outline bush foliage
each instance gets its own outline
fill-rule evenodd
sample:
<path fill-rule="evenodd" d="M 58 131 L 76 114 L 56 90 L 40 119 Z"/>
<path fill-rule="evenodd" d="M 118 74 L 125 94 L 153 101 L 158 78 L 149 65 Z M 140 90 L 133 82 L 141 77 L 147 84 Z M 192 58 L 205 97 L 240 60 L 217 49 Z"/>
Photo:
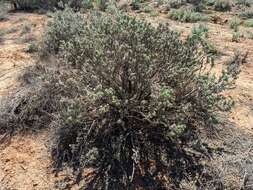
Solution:
<path fill-rule="evenodd" d="M 39 88 L 35 86 L 30 93 L 25 94 L 7 113 L 1 112 L 0 126 L 9 126 L 15 127 L 17 123 L 23 127 L 52 125 L 56 130 L 54 138 L 56 142 L 52 152 L 55 168 L 60 169 L 65 162 L 76 171 L 78 182 L 82 179 L 83 168 L 92 167 L 93 171 L 83 189 L 133 189 L 141 187 L 145 189 L 181 189 L 182 181 L 191 181 L 196 188 L 205 189 L 205 185 L 212 177 L 212 172 L 204 170 L 203 158 L 209 156 L 211 152 L 207 145 L 202 143 L 198 135 L 201 129 L 212 131 L 218 122 L 220 112 L 229 111 L 233 103 L 232 99 L 223 95 L 224 90 L 231 88 L 239 72 L 239 61 L 231 62 L 218 76 L 212 72 L 213 62 L 206 58 L 206 53 L 202 51 L 200 39 L 192 38 L 185 41 L 180 40 L 177 34 L 169 29 L 165 24 L 155 27 L 148 23 L 120 14 L 116 16 L 100 14 L 93 14 L 87 23 L 79 14 L 67 9 L 56 13 L 47 28 L 43 43 L 49 53 L 58 54 L 60 61 L 56 63 L 54 69 L 42 67 L 37 75 L 39 82 Z M 214 182 L 210 189 L 223 186 L 219 182 Z M 5 129 L 1 127 L 0 132 Z"/>
<path fill-rule="evenodd" d="M 252 9 L 247 9 L 243 11 L 238 14 L 239 16 L 240 17 L 244 19 L 249 19 L 253 18 L 253 9 L 251 8 Z"/>
<path fill-rule="evenodd" d="M 67 8 L 63 11 L 58 11 L 54 13 L 51 21 L 49 21 L 43 38 L 44 38 L 42 46 L 43 54 L 48 53 L 50 53 L 57 54 L 59 50 L 61 45 L 65 42 L 70 40 L 73 36 L 78 35 L 79 35 L 83 32 L 84 28 L 84 17 L 79 13 L 75 13 L 72 9 L 68 8 Z"/>
<path fill-rule="evenodd" d="M 57 132 L 57 147 L 53 153 L 56 167 L 60 168 L 65 160 L 81 174 L 83 169 L 87 167 L 95 168 L 92 177 L 88 182 L 86 188 L 97 189 L 127 189 L 135 188 L 137 183 L 148 189 L 180 188 L 180 182 L 188 177 L 193 178 L 203 170 L 198 153 L 193 153 L 189 150 L 203 153 L 205 149 L 197 135 L 200 128 L 211 129 L 217 121 L 217 112 L 229 110 L 234 102 L 229 98 L 225 98 L 221 92 L 230 87 L 239 72 L 237 63 L 232 64 L 217 77 L 210 70 L 210 62 L 206 61 L 199 48 L 197 40 L 181 41 L 175 33 L 162 24 L 156 28 L 144 22 L 125 16 L 113 17 L 104 15 L 91 18 L 91 22 L 87 23 L 83 33 L 72 38 L 68 41 L 64 41 L 61 50 L 62 63 L 73 70 L 71 74 L 66 74 L 58 85 L 69 89 L 62 103 L 62 108 L 59 114 L 59 128 Z M 198 143 L 199 149 L 195 149 Z"/>
<path fill-rule="evenodd" d="M 58 9 L 62 9 L 66 6 L 69 6 L 73 8 L 78 9 L 82 8 L 83 5 L 87 5 L 82 3 L 86 0 L 2 0 L 11 3 L 14 7 L 15 9 L 24 10 L 28 10 L 43 9 L 47 10 L 50 9 L 52 10 L 56 8 Z"/>
<path fill-rule="evenodd" d="M 249 27 L 253 27 L 253 19 L 248 19 L 244 21 L 244 26 Z"/>
<path fill-rule="evenodd" d="M 232 7 L 230 1 L 228 0 L 216 0 L 214 6 L 215 10 L 218 11 L 230 11 Z"/>
<path fill-rule="evenodd" d="M 199 21 L 204 21 L 208 20 L 207 16 L 203 15 L 202 14 L 191 10 L 181 9 L 175 9 L 177 10 L 172 10 L 169 15 L 170 18 L 174 20 L 177 20 L 183 22 L 194 22 L 192 23 Z"/>
<path fill-rule="evenodd" d="M 229 21 L 229 27 L 235 31 L 233 32 L 238 32 L 239 28 L 239 27 L 241 23 L 240 19 L 239 19 L 235 17 L 230 20 Z"/>

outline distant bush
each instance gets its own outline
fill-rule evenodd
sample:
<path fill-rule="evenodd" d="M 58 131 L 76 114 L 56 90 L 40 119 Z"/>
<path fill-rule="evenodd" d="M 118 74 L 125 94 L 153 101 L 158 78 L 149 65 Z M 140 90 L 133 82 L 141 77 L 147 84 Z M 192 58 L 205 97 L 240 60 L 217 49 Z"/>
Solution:
<path fill-rule="evenodd" d="M 244 19 L 248 19 L 253 18 L 253 9 L 247 9 L 243 11 L 238 14 L 238 16 Z"/>
<path fill-rule="evenodd" d="M 177 10 L 172 10 L 169 15 L 170 18 L 174 20 L 177 20 L 183 22 L 191 22 L 204 21 L 208 20 L 208 17 L 200 13 L 192 11 L 192 10 L 179 9 Z"/>
<path fill-rule="evenodd" d="M 232 37 L 232 42 L 239 42 L 242 36 L 243 35 L 239 32 L 233 32 Z"/>
<path fill-rule="evenodd" d="M 0 30 L 0 44 L 3 40 L 4 34 L 5 34 L 5 30 L 1 29 Z"/>
<path fill-rule="evenodd" d="M 168 2 L 167 2 L 171 8 L 176 8 L 176 9 L 181 7 L 182 6 L 186 4 L 186 0 L 168 0 Z"/>
<path fill-rule="evenodd" d="M 200 24 L 198 26 L 194 26 L 192 29 L 191 33 L 188 37 L 187 40 L 189 41 L 193 41 L 197 40 L 201 46 L 202 47 L 198 47 L 203 49 L 203 50 L 210 59 L 211 57 L 211 59 L 218 54 L 218 52 L 215 46 L 208 41 L 208 39 L 206 39 L 208 30 L 208 27 L 206 25 Z"/>
<path fill-rule="evenodd" d="M 214 5 L 214 9 L 217 11 L 230 11 L 231 9 L 231 4 L 229 0 L 216 0 Z"/>
<path fill-rule="evenodd" d="M 93 2 L 93 0 L 82 0 L 81 3 L 81 7 L 83 10 L 92 9 L 94 7 Z"/>
<path fill-rule="evenodd" d="M 210 6 L 214 6 L 216 1 L 217 0 L 205 0 L 204 3 L 205 5 Z"/>
<path fill-rule="evenodd" d="M 39 49 L 38 44 L 34 42 L 32 42 L 29 44 L 28 45 L 25 49 L 24 51 L 28 53 L 33 53 L 38 51 Z"/>
<path fill-rule="evenodd" d="M 248 6 L 249 8 L 253 3 L 253 1 L 251 0 L 237 0 L 235 1 L 236 5 Z"/>
<path fill-rule="evenodd" d="M 203 10 L 204 8 L 205 10 L 205 1 L 203 0 L 187 0 L 187 3 L 191 4 L 193 6 L 193 10 L 197 12 L 202 12 Z"/>
<path fill-rule="evenodd" d="M 99 9 L 99 10 L 104 11 L 105 11 L 108 5 L 109 1 L 107 0 L 96 0 L 96 4 Z"/>
<path fill-rule="evenodd" d="M 32 24 L 28 22 L 26 22 L 22 24 L 21 29 L 21 35 L 26 34 L 30 32 L 31 32 L 32 26 Z"/>
<path fill-rule="evenodd" d="M 139 10 L 141 7 L 141 1 L 139 0 L 132 0 L 131 5 L 132 9 L 135 10 Z"/>
<path fill-rule="evenodd" d="M 8 19 L 7 16 L 8 9 L 8 5 L 4 2 L 3 2 L 0 0 L 0 22 Z"/>
<path fill-rule="evenodd" d="M 253 32 L 249 31 L 247 31 L 247 36 L 249 39 L 253 39 Z"/>
<path fill-rule="evenodd" d="M 236 17 L 232 18 L 229 22 L 229 27 L 235 31 L 233 32 L 237 32 L 239 29 L 239 28 L 241 21 L 237 18 Z"/>
<path fill-rule="evenodd" d="M 79 13 L 75 13 L 72 9 L 68 8 L 66 8 L 66 9 L 62 11 L 58 11 L 53 14 L 52 20 L 48 22 L 45 33 L 43 36 L 43 40 L 42 49 L 45 53 L 50 53 L 57 54 L 60 48 L 61 44 L 62 44 L 72 38 L 76 35 L 80 35 L 82 33 L 84 26 L 84 17 Z"/>
<path fill-rule="evenodd" d="M 26 33 L 28 34 L 23 34 L 23 35 L 16 39 L 16 42 L 21 44 L 24 43 L 31 43 L 35 41 L 36 41 L 36 37 L 32 34 L 30 33 Z"/>
<path fill-rule="evenodd" d="M 244 26 L 249 27 L 253 27 L 253 19 L 248 19 L 244 21 Z"/>
<path fill-rule="evenodd" d="M 82 1 L 80 0 L 4 0 L 11 3 L 12 3 L 15 9 L 26 10 L 45 9 L 50 9 L 52 10 L 56 8 L 58 9 L 62 9 L 66 6 L 69 6 L 73 8 L 80 9 L 82 5 Z"/>
<path fill-rule="evenodd" d="M 153 11 L 154 10 L 153 7 L 149 6 L 150 5 L 146 5 L 144 6 L 142 11 L 146 13 L 149 13 Z"/>
<path fill-rule="evenodd" d="M 207 26 L 203 24 L 199 24 L 198 26 L 195 26 L 192 28 L 191 35 L 195 35 L 199 37 L 203 36 L 203 35 L 207 36 L 206 35 L 208 31 L 208 27 Z"/>

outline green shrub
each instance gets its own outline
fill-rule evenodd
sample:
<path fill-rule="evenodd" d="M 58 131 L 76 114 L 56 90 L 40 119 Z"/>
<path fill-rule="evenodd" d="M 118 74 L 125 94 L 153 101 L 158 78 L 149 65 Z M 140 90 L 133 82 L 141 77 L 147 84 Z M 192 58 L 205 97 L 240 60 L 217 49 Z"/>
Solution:
<path fill-rule="evenodd" d="M 177 10 L 172 10 L 170 13 L 169 17 L 174 20 L 177 20 L 183 22 L 191 22 L 204 21 L 208 20 L 208 17 L 201 14 L 197 12 L 192 11 L 192 10 L 179 9 Z"/>
<path fill-rule="evenodd" d="M 171 8 L 173 8 L 177 9 L 181 7 L 186 4 L 186 1 L 184 0 L 169 0 L 168 3 Z"/>
<path fill-rule="evenodd" d="M 85 10 L 92 9 L 94 7 L 93 2 L 93 0 L 82 0 L 81 4 L 81 8 Z"/>
<path fill-rule="evenodd" d="M 0 30 L 0 43 L 3 42 L 3 38 L 5 33 L 5 30 L 1 29 Z"/>
<path fill-rule="evenodd" d="M 253 19 L 249 19 L 244 21 L 244 26 L 249 27 L 253 27 Z"/>
<path fill-rule="evenodd" d="M 42 9 L 50 9 L 57 6 L 60 1 L 61 0 L 9 0 L 9 2 L 13 4 L 15 9 L 27 10 Z"/>
<path fill-rule="evenodd" d="M 132 0 L 131 5 L 132 9 L 135 10 L 139 10 L 141 6 L 141 0 Z"/>
<path fill-rule="evenodd" d="M 232 18 L 229 22 L 229 27 L 235 31 L 233 32 L 237 32 L 239 29 L 239 28 L 241 21 L 237 18 L 236 17 Z"/>
<path fill-rule="evenodd" d="M 249 31 L 247 31 L 247 36 L 249 39 L 253 39 L 253 32 Z"/>
<path fill-rule="evenodd" d="M 99 10 L 104 11 L 105 11 L 107 7 L 109 2 L 107 1 L 109 0 L 96 0 L 96 4 L 99 9 Z"/>
<path fill-rule="evenodd" d="M 25 34 L 16 39 L 16 42 L 20 44 L 27 43 L 31 43 L 37 40 L 36 39 L 36 38 L 33 34 L 29 33 L 27 34 Z"/>
<path fill-rule="evenodd" d="M 253 3 L 253 1 L 251 0 L 237 0 L 235 1 L 236 5 L 248 6 L 249 8 Z"/>
<path fill-rule="evenodd" d="M 218 54 L 218 52 L 215 46 L 209 42 L 206 38 L 207 37 L 208 27 L 205 25 L 201 24 L 197 26 L 195 26 L 193 27 L 191 33 L 188 37 L 187 40 L 191 41 L 195 41 L 195 40 L 199 41 L 200 45 L 203 50 L 208 56 L 208 57 L 212 59 L 212 58 Z"/>
<path fill-rule="evenodd" d="M 143 12 L 148 13 L 152 13 L 150 12 L 154 11 L 154 8 L 148 5 L 147 5 L 143 7 Z"/>
<path fill-rule="evenodd" d="M 216 1 L 217 0 L 205 0 L 204 3 L 205 5 L 210 6 L 214 6 Z"/>
<path fill-rule="evenodd" d="M 191 144 L 196 140 L 200 147 L 197 131 L 201 126 L 206 128 L 213 127 L 217 121 L 217 115 L 219 111 L 225 111 L 230 109 L 233 102 L 222 95 L 224 90 L 232 85 L 239 71 L 230 68 L 236 68 L 237 62 L 232 63 L 217 78 L 210 70 L 212 62 L 206 62 L 199 48 L 199 41 L 192 40 L 184 42 L 179 39 L 177 35 L 166 26 L 162 25 L 156 27 L 137 19 L 125 16 L 113 17 L 103 15 L 92 19 L 88 22 L 83 35 L 76 36 L 63 44 L 62 49 L 62 63 L 75 68 L 68 76 L 62 77 L 59 84 L 62 88 L 75 89 L 68 93 L 75 93 L 75 95 L 66 94 L 62 102 L 63 108 L 60 113 L 56 142 L 57 146 L 53 152 L 56 167 L 61 167 L 64 160 L 76 169 L 92 167 L 95 171 L 91 181 L 83 188 L 94 189 L 135 189 L 136 182 L 141 185 L 145 183 L 145 189 L 162 189 L 162 187 L 170 187 L 174 189 L 179 189 L 181 181 L 190 177 L 199 176 L 197 166 L 200 162 L 188 154 L 192 148 Z M 172 179 L 168 181 L 158 180 L 160 174 Z M 173 172 L 176 167 L 178 172 Z"/>
<path fill-rule="evenodd" d="M 62 9 L 66 6 L 69 6 L 76 9 L 80 9 L 82 5 L 82 1 L 80 0 L 5 0 L 13 4 L 15 9 L 25 10 L 29 10 L 42 9 L 49 10 L 47 9 L 53 10 L 56 8 Z"/>
<path fill-rule="evenodd" d="M 253 18 L 253 9 L 249 9 L 245 10 L 239 13 L 238 16 L 244 19 L 248 19 Z"/>
<path fill-rule="evenodd" d="M 243 35 L 239 32 L 233 32 L 232 37 L 232 42 L 240 42 L 240 40 L 242 36 Z"/>
<path fill-rule="evenodd" d="M 31 53 L 38 52 L 39 48 L 37 43 L 33 42 L 29 44 L 28 45 L 25 49 L 24 51 L 28 53 Z"/>
<path fill-rule="evenodd" d="M 229 0 L 216 0 L 214 5 L 214 9 L 217 11 L 230 11 L 231 9 L 231 4 Z"/>
<path fill-rule="evenodd" d="M 26 22 L 22 24 L 21 29 L 21 35 L 26 34 L 30 32 L 31 32 L 32 26 L 32 24 L 28 22 Z"/>
<path fill-rule="evenodd" d="M 7 18 L 6 13 L 1 12 L 0 15 L 0 22 L 6 20 L 7 20 Z"/>
<path fill-rule="evenodd" d="M 187 0 L 188 3 L 192 4 L 193 8 L 192 6 L 192 9 L 197 12 L 202 12 L 203 10 L 204 8 L 205 10 L 205 4 L 204 0 Z"/>
<path fill-rule="evenodd" d="M 7 15 L 8 9 L 9 9 L 7 4 L 4 2 L 3 2 L 0 0 L 0 22 L 3 21 L 7 20 L 8 19 Z"/>
<path fill-rule="evenodd" d="M 44 53 L 50 53 L 57 54 L 59 50 L 62 43 L 67 41 L 72 38 L 76 35 L 80 35 L 80 33 L 82 33 L 84 26 L 84 18 L 81 14 L 77 13 L 75 13 L 72 9 L 68 8 L 66 8 L 66 9 L 62 11 L 58 11 L 53 14 L 52 19 L 53 20 L 49 21 L 44 35 L 43 36 L 43 45 L 42 43 Z"/>
<path fill-rule="evenodd" d="M 198 26 L 194 25 L 192 29 L 191 34 L 192 36 L 195 35 L 199 37 L 203 37 L 202 36 L 206 37 L 208 31 L 208 27 L 207 26 L 203 24 L 199 24 Z"/>

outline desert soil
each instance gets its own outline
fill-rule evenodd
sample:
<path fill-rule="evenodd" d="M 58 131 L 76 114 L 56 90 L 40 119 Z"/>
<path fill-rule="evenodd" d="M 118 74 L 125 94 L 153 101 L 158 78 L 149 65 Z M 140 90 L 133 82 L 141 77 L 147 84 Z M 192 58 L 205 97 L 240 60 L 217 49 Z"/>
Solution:
<path fill-rule="evenodd" d="M 0 146 L 0 190 L 46 190 L 57 189 L 54 185 L 55 179 L 51 171 L 51 166 L 50 155 L 47 147 L 48 131 L 37 134 L 29 134 L 24 136 L 16 135 L 9 141 Z M 46 22 L 46 16 L 42 15 L 26 13 L 8 13 L 8 19 L 0 22 L 0 28 L 8 31 L 4 36 L 3 40 L 0 44 L 0 98 L 6 96 L 19 86 L 18 77 L 26 67 L 35 63 L 36 58 L 24 51 L 29 43 L 20 43 L 20 38 L 22 38 L 22 26 L 26 23 L 32 23 L 32 29 L 30 33 L 24 35 L 32 35 L 39 40 Z M 235 51 L 239 50 L 243 52 L 248 51 L 247 63 L 242 66 L 242 71 L 237 82 L 237 87 L 228 93 L 236 99 L 236 105 L 230 114 L 230 120 L 234 122 L 237 126 L 253 133 L 253 39 L 242 38 L 239 43 L 231 42 L 232 33 L 227 24 L 218 24 L 208 23 L 209 30 L 208 34 L 208 38 L 218 49 L 222 54 L 217 63 L 221 65 L 229 59 Z M 161 15 L 158 17 L 150 17 L 144 14 L 142 16 L 153 23 L 166 22 L 173 28 L 179 31 L 183 31 L 183 35 L 189 34 L 193 24 L 175 22 L 167 19 L 165 15 Z M 226 22 L 226 16 L 221 14 L 220 18 Z"/>

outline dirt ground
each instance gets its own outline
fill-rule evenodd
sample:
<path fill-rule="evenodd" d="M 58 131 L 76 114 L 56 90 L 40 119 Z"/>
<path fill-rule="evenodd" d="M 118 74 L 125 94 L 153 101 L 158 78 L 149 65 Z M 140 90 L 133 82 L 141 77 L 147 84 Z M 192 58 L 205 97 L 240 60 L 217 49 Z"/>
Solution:
<path fill-rule="evenodd" d="M 47 137 L 48 139 L 47 132 L 43 132 L 38 135 L 33 134 L 26 136 L 16 136 L 9 141 L 0 146 L 0 190 L 30 190 L 34 189 L 39 190 L 43 190 L 54 189 L 52 181 L 53 177 L 50 170 L 50 161 L 47 146 L 46 148 Z M 32 35 L 37 39 L 40 37 L 43 26 L 46 21 L 46 17 L 42 15 L 23 13 L 9 13 L 6 20 L 0 22 L 0 29 L 5 31 L 3 37 L 3 39 L 0 44 L 0 98 L 6 96 L 19 86 L 18 78 L 19 76 L 25 68 L 36 62 L 32 55 L 27 53 L 24 51 L 30 42 L 26 43 L 21 43 L 20 40 L 24 35 Z M 28 23 L 32 25 L 30 33 L 22 34 L 22 27 Z"/>
<path fill-rule="evenodd" d="M 8 142 L 0 146 L 0 190 L 46 190 L 57 189 L 54 185 L 55 179 L 51 171 L 50 164 L 51 166 L 50 155 L 46 146 L 48 139 L 48 131 L 37 134 L 31 134 L 24 136 L 19 135 L 14 137 Z M 36 58 L 24 51 L 29 43 L 20 43 L 20 39 L 24 35 L 32 35 L 36 38 L 39 39 L 47 19 L 45 15 L 26 13 L 8 13 L 8 19 L 0 22 L 0 28 L 7 31 L 0 43 L 0 98 L 6 96 L 19 86 L 18 78 L 19 74 L 28 66 L 35 63 Z M 230 120 L 236 124 L 236 126 L 244 129 L 251 133 L 253 132 L 253 40 L 244 38 L 238 43 L 231 41 L 232 36 L 232 32 L 229 28 L 228 24 L 218 24 L 208 23 L 209 30 L 208 34 L 208 38 L 218 49 L 222 54 L 217 63 L 221 64 L 228 60 L 233 54 L 233 52 L 239 50 L 243 52 L 248 51 L 247 63 L 242 66 L 242 71 L 237 82 L 237 87 L 228 93 L 235 98 L 236 104 L 230 115 Z M 147 17 L 148 20 L 154 23 L 161 22 L 168 22 L 171 27 L 183 32 L 183 35 L 189 34 L 193 24 L 175 22 L 167 19 L 165 15 L 161 15 L 158 17 Z M 22 34 L 22 28 L 25 23 L 31 23 L 32 27 L 30 33 L 26 34 Z M 223 20 L 227 20 L 225 15 L 220 15 Z M 143 17 L 147 16 L 144 13 Z"/>

